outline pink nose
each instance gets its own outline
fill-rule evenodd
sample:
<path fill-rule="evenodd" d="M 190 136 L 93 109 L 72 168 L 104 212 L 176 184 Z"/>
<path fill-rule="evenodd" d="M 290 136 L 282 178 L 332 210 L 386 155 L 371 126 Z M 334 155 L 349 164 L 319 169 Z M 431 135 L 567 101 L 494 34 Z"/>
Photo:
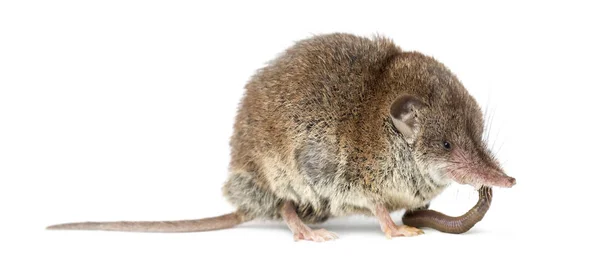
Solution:
<path fill-rule="evenodd" d="M 510 180 L 511 186 L 516 184 L 516 179 L 511 177 Z"/>
<path fill-rule="evenodd" d="M 515 185 L 516 183 L 516 179 L 512 177 L 508 177 L 505 179 L 504 186 L 509 188 Z"/>

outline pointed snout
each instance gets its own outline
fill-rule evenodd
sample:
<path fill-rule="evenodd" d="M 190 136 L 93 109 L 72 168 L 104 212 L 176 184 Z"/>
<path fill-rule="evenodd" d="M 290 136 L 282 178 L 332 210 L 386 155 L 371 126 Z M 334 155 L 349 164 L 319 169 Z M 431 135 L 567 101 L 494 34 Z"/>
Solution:
<path fill-rule="evenodd" d="M 458 183 L 471 185 L 477 188 L 484 186 L 492 186 L 510 188 L 516 184 L 516 179 L 505 174 L 503 170 L 496 160 L 490 155 L 489 151 L 482 149 L 475 152 L 465 152 L 464 150 L 456 149 L 453 154 L 453 162 L 450 167 L 447 167 L 449 177 Z"/>
<path fill-rule="evenodd" d="M 459 183 L 471 185 L 477 188 L 483 186 L 487 186 L 492 187 L 492 186 L 508 188 L 513 187 L 516 183 L 516 179 L 512 177 L 507 175 L 502 171 L 491 168 L 485 167 L 464 167 L 457 171 L 451 171 L 450 178 Z"/>
<path fill-rule="evenodd" d="M 509 188 L 515 185 L 516 183 L 516 179 L 507 175 L 503 174 L 503 176 L 496 178 L 493 184 L 491 182 L 490 185 L 493 186 L 504 187 Z"/>
<path fill-rule="evenodd" d="M 507 175 L 503 172 L 497 170 L 490 169 L 486 170 L 477 172 L 475 177 L 481 185 L 488 186 L 492 186 L 510 188 L 516 184 L 516 179 Z"/>

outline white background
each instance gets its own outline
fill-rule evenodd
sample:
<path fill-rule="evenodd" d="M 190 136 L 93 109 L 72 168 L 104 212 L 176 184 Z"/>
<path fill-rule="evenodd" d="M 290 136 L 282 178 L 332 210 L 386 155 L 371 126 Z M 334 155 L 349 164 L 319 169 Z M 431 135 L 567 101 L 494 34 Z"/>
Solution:
<path fill-rule="evenodd" d="M 467 3 L 377 1 L 324 3 L 320 1 L 276 2 L 245 1 L 212 3 L 169 1 L 1 1 L 0 6 L 0 213 L 1 259 L 215 259 L 220 257 L 278 259 L 364 258 L 369 259 L 450 258 L 497 259 L 550 256 L 597 259 L 597 201 L 599 130 L 597 124 L 600 51 L 598 8 L 592 4 L 539 2 L 483 4 L 479 1 Z M 487 110 L 491 141 L 508 174 L 518 179 L 513 189 L 495 189 L 494 202 L 485 219 L 464 235 L 448 235 L 427 228 L 423 236 L 386 240 L 373 217 L 355 217 L 332 221 L 321 225 L 339 234 L 340 240 L 325 243 L 293 242 L 291 234 L 282 223 L 249 223 L 234 229 L 204 233 L 178 234 L 158 234 L 44 231 L 46 225 L 69 221 L 162 220 L 206 217 L 233 211 L 221 195 L 221 185 L 226 179 L 229 151 L 228 144 L 237 105 L 249 76 L 296 40 L 327 32 L 347 32 L 368 36 L 378 33 L 389 37 L 406 50 L 415 50 L 431 55 L 448 66 Z M 471 187 L 454 185 L 433 202 L 432 207 L 451 215 L 463 214 L 478 198 Z"/>

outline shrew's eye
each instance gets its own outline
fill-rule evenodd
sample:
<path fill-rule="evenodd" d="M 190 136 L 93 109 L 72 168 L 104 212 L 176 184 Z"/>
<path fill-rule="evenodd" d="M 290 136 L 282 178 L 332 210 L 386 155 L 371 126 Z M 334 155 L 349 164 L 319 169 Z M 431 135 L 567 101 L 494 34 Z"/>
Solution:
<path fill-rule="evenodd" d="M 453 147 L 452 146 L 448 141 L 444 141 L 443 143 L 443 147 L 447 150 L 449 150 Z"/>

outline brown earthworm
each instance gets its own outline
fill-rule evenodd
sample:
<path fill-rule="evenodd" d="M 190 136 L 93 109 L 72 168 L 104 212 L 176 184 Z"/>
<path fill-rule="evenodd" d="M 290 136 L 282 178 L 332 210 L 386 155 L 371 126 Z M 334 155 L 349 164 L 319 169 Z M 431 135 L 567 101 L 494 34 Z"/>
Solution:
<path fill-rule="evenodd" d="M 426 209 L 407 212 L 403 218 L 403 224 L 416 227 L 427 227 L 435 229 L 442 232 L 449 233 L 458 234 L 466 232 L 471 229 L 474 225 L 482 219 L 491 205 L 492 195 L 492 191 L 491 187 L 482 186 L 478 191 L 479 197 L 477 204 L 466 213 L 461 216 L 453 217 L 448 216 L 436 211 Z"/>

